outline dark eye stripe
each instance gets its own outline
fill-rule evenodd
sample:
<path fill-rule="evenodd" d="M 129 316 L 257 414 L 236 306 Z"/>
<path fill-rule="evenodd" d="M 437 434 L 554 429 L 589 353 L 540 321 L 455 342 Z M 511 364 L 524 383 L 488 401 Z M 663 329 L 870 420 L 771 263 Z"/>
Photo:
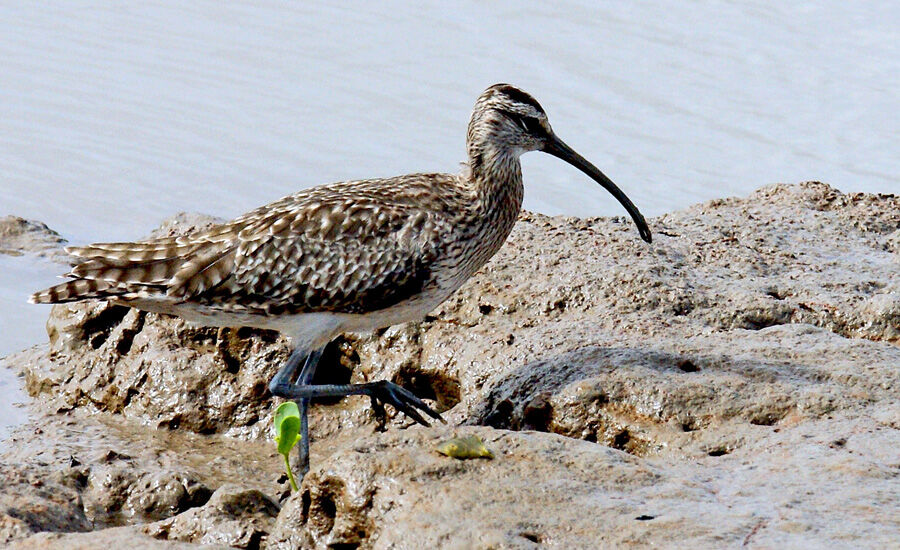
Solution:
<path fill-rule="evenodd" d="M 508 111 L 503 110 L 501 112 L 519 126 L 532 135 L 544 136 L 546 132 L 537 118 L 522 115 Z"/>
<path fill-rule="evenodd" d="M 531 117 L 521 117 L 521 122 L 524 128 L 532 134 L 537 135 L 541 135 L 545 134 L 544 128 L 540 123 L 538 119 Z"/>

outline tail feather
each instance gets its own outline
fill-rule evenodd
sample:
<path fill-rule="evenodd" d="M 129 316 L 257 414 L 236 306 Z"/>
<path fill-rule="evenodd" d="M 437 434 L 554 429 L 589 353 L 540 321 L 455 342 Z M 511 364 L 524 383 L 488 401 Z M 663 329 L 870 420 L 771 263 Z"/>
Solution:
<path fill-rule="evenodd" d="M 79 247 L 71 246 L 65 248 L 66 252 L 74 256 L 91 260 L 99 260 L 105 263 L 120 263 L 145 262 L 173 258 L 189 254 L 201 247 L 208 242 L 196 242 L 181 244 L 173 242 L 160 242 L 153 241 L 144 243 L 102 243 Z"/>
<path fill-rule="evenodd" d="M 218 285 L 228 277 L 233 266 L 235 246 L 222 240 L 198 240 L 178 242 L 173 238 L 133 243 L 101 243 L 78 247 L 67 247 L 67 252 L 83 259 L 66 275 L 74 279 L 33 294 L 28 301 L 35 303 L 62 303 L 95 298 L 124 297 L 140 294 L 169 294 L 170 297 L 184 299 Z"/>
<path fill-rule="evenodd" d="M 158 285 L 163 284 L 178 272 L 185 260 L 181 257 L 165 258 L 141 262 L 137 262 L 112 258 L 95 258 L 84 262 L 74 267 L 68 276 L 79 278 L 102 280 L 117 283 L 130 283 Z"/>
<path fill-rule="evenodd" d="M 119 295 L 129 292 L 128 288 L 105 281 L 98 280 L 78 279 L 65 282 L 35 293 L 31 295 L 28 301 L 35 304 L 47 304 L 73 302 L 93 298 L 101 298 Z"/>

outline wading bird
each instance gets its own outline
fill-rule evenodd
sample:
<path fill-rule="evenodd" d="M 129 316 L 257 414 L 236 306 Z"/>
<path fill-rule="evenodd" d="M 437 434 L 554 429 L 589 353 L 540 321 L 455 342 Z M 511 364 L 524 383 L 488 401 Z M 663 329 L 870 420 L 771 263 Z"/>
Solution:
<path fill-rule="evenodd" d="M 98 299 L 153 312 L 180 316 L 193 323 L 210 326 L 245 326 L 277 330 L 289 336 L 295 349 L 268 385 L 273 395 L 298 401 L 301 417 L 300 467 L 302 476 L 309 469 L 308 405 L 312 398 L 369 395 L 375 404 L 387 403 L 427 427 L 425 416 L 441 420 L 440 415 L 409 391 L 387 380 L 360 384 L 314 385 L 311 381 L 325 345 L 342 333 L 369 330 L 421 319 L 455 291 L 496 253 L 512 230 L 523 201 L 523 183 L 519 156 L 535 149 L 565 160 L 599 183 L 623 205 L 633 219 L 643 240 L 651 242 L 651 232 L 637 208 L 610 179 L 554 135 L 543 108 L 532 96 L 510 85 L 499 84 L 490 87 L 477 99 L 467 130 L 467 164 L 462 174 L 413 174 L 391 178 L 343 182 L 307 189 L 263 206 L 227 223 L 183 236 L 122 243 L 102 243 L 65 249 L 81 261 L 67 275 L 72 279 L 30 296 L 33 303 L 58 303 Z"/>

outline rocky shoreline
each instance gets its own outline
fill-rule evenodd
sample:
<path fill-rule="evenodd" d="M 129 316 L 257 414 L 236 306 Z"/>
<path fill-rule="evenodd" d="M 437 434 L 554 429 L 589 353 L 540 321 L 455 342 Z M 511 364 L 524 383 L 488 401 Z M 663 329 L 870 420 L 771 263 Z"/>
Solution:
<path fill-rule="evenodd" d="M 268 431 L 275 406 L 265 386 L 290 351 L 282 336 L 261 330 L 191 328 L 179 320 L 103 304 L 54 306 L 48 324 L 49 342 L 5 358 L 2 365 L 20 373 L 33 400 L 33 420 L 4 442 L 0 456 L 0 542 L 16 548 L 144 547 L 329 548 L 573 548 L 621 545 L 666 547 L 890 547 L 900 541 L 900 250 L 900 196 L 844 193 L 819 182 L 763 187 L 748 197 L 716 200 L 653 219 L 654 243 L 647 247 L 624 219 L 552 217 L 523 213 L 508 243 L 486 267 L 425 321 L 361 336 L 350 334 L 329 348 L 320 368 L 319 383 L 389 379 L 408 387 L 443 411 L 449 425 L 424 429 L 390 410 L 384 427 L 364 397 L 317 405 L 311 410 L 312 469 L 297 494 L 291 494 Z M 480 435 L 496 458 L 459 461 L 434 452 L 439 443 L 453 435 Z M 209 220 L 182 216 L 163 225 L 162 232 L 177 232 Z M 3 249 L 28 248 L 0 241 Z M 41 242 L 63 242 L 49 233 Z"/>

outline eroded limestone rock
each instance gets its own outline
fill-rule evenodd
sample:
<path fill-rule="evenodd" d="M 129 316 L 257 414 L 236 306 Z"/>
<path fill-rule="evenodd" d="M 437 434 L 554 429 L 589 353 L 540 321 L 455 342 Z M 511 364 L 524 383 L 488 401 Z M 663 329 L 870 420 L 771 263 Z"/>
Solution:
<path fill-rule="evenodd" d="M 0 218 L 0 254 L 16 256 L 27 254 L 50 259 L 56 261 L 65 262 L 66 255 L 61 248 L 68 242 L 56 232 L 43 223 L 11 215 Z"/>
<path fill-rule="evenodd" d="M 900 197 L 889 195 L 843 194 L 822 183 L 768 186 L 746 198 L 716 200 L 652 220 L 654 244 L 647 247 L 624 219 L 581 219 L 523 214 L 509 241 L 493 261 L 423 322 L 384 330 L 372 335 L 347 335 L 326 350 L 316 381 L 340 383 L 392 379 L 433 402 L 451 425 L 423 430 L 400 415 L 381 434 L 367 399 L 356 397 L 312 407 L 312 469 L 298 494 L 285 501 L 273 525 L 274 510 L 257 504 L 285 494 L 278 460 L 266 440 L 275 403 L 265 386 L 289 353 L 288 342 L 276 334 L 257 330 L 190 328 L 180 320 L 99 304 L 55 306 L 48 324 L 50 347 L 9 358 L 45 411 L 70 419 L 89 411 L 111 413 L 149 427 L 146 434 L 163 434 L 148 462 L 104 465 L 102 456 L 80 456 L 90 470 L 64 468 L 66 456 L 52 451 L 50 462 L 92 509 L 105 510 L 108 495 L 117 521 L 154 521 L 146 510 L 169 510 L 167 518 L 146 527 L 171 540 L 285 548 L 339 544 L 369 548 L 408 547 L 570 547 L 581 542 L 661 546 L 838 546 L 861 538 L 883 547 L 900 537 L 896 496 L 900 490 L 900 387 Z M 221 433 L 236 438 L 227 451 L 246 458 L 256 452 L 272 470 L 251 482 L 241 460 L 222 460 L 214 469 L 189 459 L 191 446 L 177 445 L 178 465 L 159 463 L 165 448 L 184 438 L 222 442 Z M 434 442 L 471 431 L 483 437 L 495 460 L 458 462 L 433 452 Z M 213 490 L 240 479 L 229 493 L 259 496 L 226 513 L 216 503 L 190 500 L 189 479 Z M 148 488 L 137 501 L 103 476 Z M 7 462 L 24 454 L 16 450 L 5 454 Z"/>

